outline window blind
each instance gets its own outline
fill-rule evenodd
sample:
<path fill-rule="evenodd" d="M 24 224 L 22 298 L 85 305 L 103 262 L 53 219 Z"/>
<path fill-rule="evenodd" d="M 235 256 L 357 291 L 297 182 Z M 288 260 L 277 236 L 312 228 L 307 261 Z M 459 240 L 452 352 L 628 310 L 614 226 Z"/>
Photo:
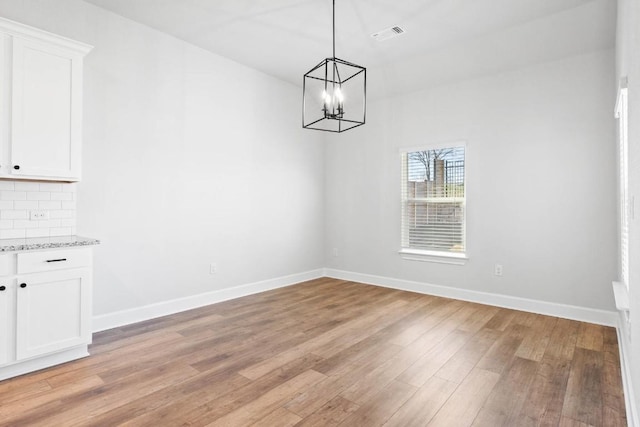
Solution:
<path fill-rule="evenodd" d="M 619 169 L 620 173 L 619 182 L 620 216 L 620 258 L 621 280 L 628 289 L 629 285 L 629 210 L 630 206 L 629 202 L 628 175 L 628 128 L 627 117 L 628 113 L 627 88 L 623 86 L 620 89 L 616 109 L 616 117 L 618 118 L 619 130 Z"/>
<path fill-rule="evenodd" d="M 440 252 L 465 253 L 465 178 L 465 149 L 462 145 L 443 148 L 418 150 L 402 153 L 402 249 L 409 249 Z"/>

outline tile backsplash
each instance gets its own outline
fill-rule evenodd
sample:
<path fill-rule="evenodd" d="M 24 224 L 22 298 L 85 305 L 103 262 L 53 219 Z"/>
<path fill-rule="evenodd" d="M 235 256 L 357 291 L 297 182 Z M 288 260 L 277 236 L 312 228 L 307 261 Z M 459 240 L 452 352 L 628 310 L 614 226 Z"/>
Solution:
<path fill-rule="evenodd" d="M 70 183 L 0 180 L 0 239 L 11 238 L 42 237 L 72 235 L 76 234 L 76 183 Z M 45 211 L 48 215 L 48 219 L 40 220 L 30 220 L 32 211 Z"/>

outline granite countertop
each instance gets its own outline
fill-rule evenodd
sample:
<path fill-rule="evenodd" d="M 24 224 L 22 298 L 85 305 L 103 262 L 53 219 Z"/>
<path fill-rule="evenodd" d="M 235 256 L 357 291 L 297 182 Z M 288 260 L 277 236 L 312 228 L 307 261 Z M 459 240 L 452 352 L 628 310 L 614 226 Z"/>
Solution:
<path fill-rule="evenodd" d="M 101 244 L 98 239 L 78 236 L 71 236 L 42 237 L 34 238 L 0 239 L 0 252 L 34 250 L 56 248 L 95 245 Z"/>

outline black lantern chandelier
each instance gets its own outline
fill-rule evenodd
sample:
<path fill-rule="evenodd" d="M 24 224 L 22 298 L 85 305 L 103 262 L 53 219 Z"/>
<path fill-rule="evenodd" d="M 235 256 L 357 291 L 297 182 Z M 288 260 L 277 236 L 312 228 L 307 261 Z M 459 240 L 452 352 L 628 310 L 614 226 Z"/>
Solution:
<path fill-rule="evenodd" d="M 366 68 L 335 57 L 335 0 L 333 0 L 333 57 L 325 59 L 304 75 L 303 82 L 303 128 L 335 132 L 342 132 L 365 124 L 366 108 Z"/>

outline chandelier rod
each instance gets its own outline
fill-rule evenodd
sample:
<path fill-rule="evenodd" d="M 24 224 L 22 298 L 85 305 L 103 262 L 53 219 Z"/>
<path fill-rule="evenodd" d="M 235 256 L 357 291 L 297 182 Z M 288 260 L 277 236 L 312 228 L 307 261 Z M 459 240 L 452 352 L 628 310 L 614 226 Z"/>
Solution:
<path fill-rule="evenodd" d="M 333 34 L 333 56 L 334 60 L 336 56 L 335 53 L 335 0 L 333 0 L 333 8 L 332 6 L 333 14 L 333 22 L 332 26 Z"/>

